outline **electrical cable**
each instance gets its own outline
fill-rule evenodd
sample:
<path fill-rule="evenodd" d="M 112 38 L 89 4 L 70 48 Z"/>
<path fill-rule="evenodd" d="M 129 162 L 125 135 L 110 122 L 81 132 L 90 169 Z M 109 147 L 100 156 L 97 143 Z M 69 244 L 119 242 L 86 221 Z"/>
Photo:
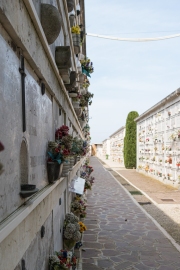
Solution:
<path fill-rule="evenodd" d="M 144 42 L 157 41 L 169 39 L 180 37 L 180 34 L 173 35 L 161 37 L 151 38 L 124 38 L 114 37 L 101 35 L 90 33 L 86 33 L 87 36 L 90 36 L 100 38 L 114 40 L 120 41 L 137 42 Z"/>

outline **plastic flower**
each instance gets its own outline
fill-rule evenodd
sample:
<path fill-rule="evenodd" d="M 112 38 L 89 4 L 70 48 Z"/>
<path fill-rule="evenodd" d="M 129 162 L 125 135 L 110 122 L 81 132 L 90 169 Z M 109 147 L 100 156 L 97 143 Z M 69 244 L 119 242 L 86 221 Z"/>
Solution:
<path fill-rule="evenodd" d="M 75 27 L 74 25 L 71 29 L 71 32 L 76 34 L 80 34 L 80 30 L 81 30 L 79 26 L 77 24 Z"/>
<path fill-rule="evenodd" d="M 77 242 L 80 240 L 81 236 L 80 232 L 79 231 L 75 231 L 77 232 L 74 232 L 72 239 Z"/>
<path fill-rule="evenodd" d="M 69 223 L 66 227 L 65 231 L 68 231 L 70 233 L 74 233 L 76 231 L 76 227 L 75 224 Z"/>
<path fill-rule="evenodd" d="M 68 231 L 65 230 L 64 233 L 64 237 L 67 239 L 72 239 L 73 235 L 73 234 Z"/>

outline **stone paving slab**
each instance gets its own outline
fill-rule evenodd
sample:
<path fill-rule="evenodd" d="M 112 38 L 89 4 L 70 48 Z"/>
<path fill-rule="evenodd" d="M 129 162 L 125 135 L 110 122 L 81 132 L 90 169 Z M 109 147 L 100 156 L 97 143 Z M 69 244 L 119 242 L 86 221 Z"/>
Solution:
<path fill-rule="evenodd" d="M 156 226 L 152 221 L 135 203 L 123 188 L 122 186 L 118 184 L 109 172 L 105 170 L 97 158 L 91 158 L 91 164 L 94 169 L 93 175 L 95 178 L 95 183 L 92 189 L 87 196 L 89 207 L 87 207 L 87 217 L 84 221 L 88 228 L 83 237 L 82 262 L 82 270 L 94 270 L 98 269 L 121 270 L 125 269 L 128 270 L 132 269 L 139 270 L 156 270 L 154 269 L 163 270 L 180 270 L 180 254 L 172 244 Z"/>
<path fill-rule="evenodd" d="M 161 182 L 143 174 L 135 172 L 137 170 L 128 170 L 124 169 L 119 166 L 119 169 L 116 168 L 117 164 L 115 165 L 113 161 L 109 160 L 102 160 L 103 166 L 107 165 L 106 166 L 115 177 L 125 188 L 131 192 L 135 188 L 131 185 L 135 185 L 136 189 L 140 189 L 145 195 L 132 195 L 135 199 L 146 211 L 148 213 L 161 225 L 176 242 L 180 245 L 180 190 L 174 188 L 164 184 Z M 171 199 L 174 201 L 162 201 L 162 199 Z"/>

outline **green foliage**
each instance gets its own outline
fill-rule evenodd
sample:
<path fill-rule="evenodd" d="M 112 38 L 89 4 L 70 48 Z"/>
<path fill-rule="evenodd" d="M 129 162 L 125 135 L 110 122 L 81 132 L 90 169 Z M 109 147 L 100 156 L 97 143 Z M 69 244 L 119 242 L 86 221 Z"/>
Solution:
<path fill-rule="evenodd" d="M 92 99 L 94 95 L 94 94 L 91 93 L 87 91 L 87 93 L 81 96 L 80 101 L 80 105 L 81 107 L 85 107 L 92 104 Z"/>
<path fill-rule="evenodd" d="M 126 120 L 126 131 L 124 141 L 124 163 L 126 168 L 130 169 L 134 167 L 135 169 L 136 167 L 136 122 L 133 120 L 139 116 L 139 114 L 135 111 L 133 111 L 129 113 Z"/>

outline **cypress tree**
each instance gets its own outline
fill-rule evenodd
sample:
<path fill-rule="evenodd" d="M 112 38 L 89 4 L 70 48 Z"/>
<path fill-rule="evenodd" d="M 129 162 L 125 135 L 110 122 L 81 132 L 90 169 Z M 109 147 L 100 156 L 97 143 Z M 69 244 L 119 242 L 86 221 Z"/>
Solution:
<path fill-rule="evenodd" d="M 124 163 L 126 168 L 129 169 L 136 168 L 136 122 L 133 120 L 139 116 L 139 114 L 135 111 L 133 111 L 129 113 L 126 120 L 126 128 L 124 140 Z"/>

